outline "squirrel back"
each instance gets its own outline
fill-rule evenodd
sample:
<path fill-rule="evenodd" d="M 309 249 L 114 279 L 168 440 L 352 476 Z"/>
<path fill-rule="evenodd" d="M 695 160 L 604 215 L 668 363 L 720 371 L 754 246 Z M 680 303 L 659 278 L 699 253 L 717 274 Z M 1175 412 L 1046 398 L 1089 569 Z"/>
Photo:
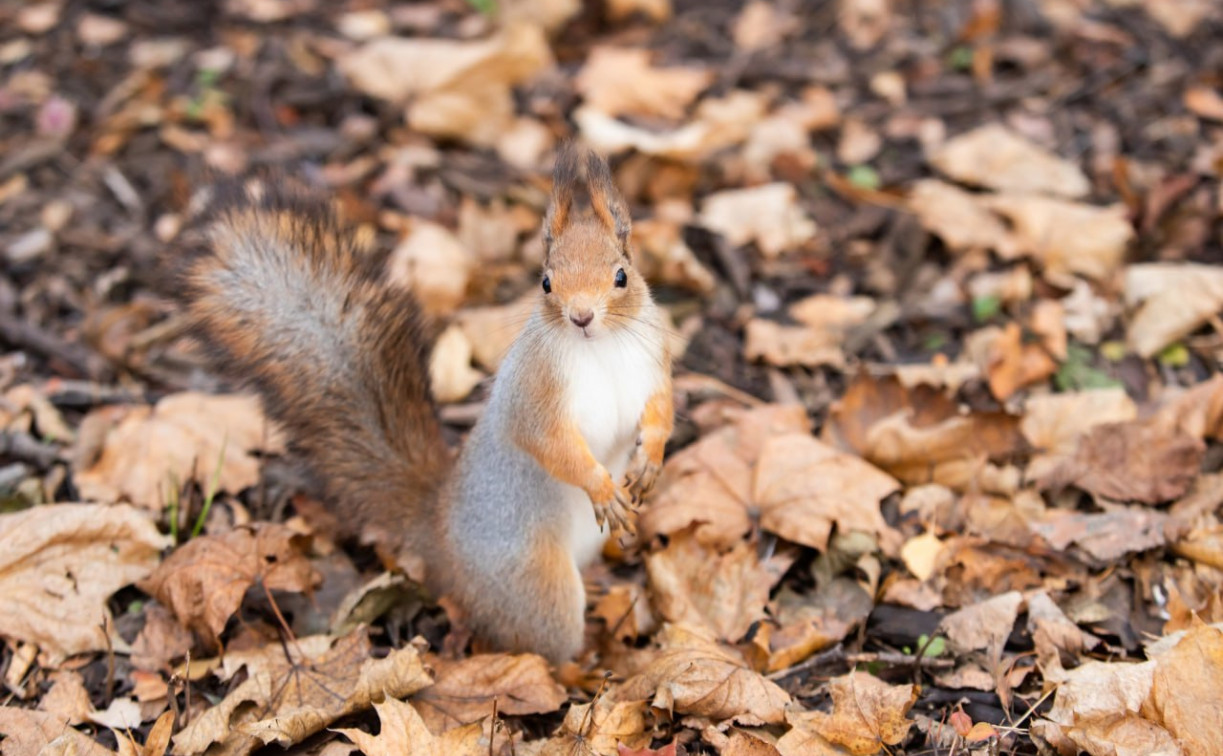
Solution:
<path fill-rule="evenodd" d="M 429 343 L 420 309 L 411 293 L 384 280 L 384 256 L 375 253 L 369 237 L 342 223 L 323 201 L 265 187 L 259 192 L 231 190 L 211 203 L 187 243 L 181 281 L 189 315 L 199 333 L 232 377 L 255 384 L 270 416 L 285 427 L 292 442 L 320 482 L 327 500 L 343 507 L 344 518 L 364 538 L 431 561 L 434 509 L 451 463 L 429 387 Z"/>

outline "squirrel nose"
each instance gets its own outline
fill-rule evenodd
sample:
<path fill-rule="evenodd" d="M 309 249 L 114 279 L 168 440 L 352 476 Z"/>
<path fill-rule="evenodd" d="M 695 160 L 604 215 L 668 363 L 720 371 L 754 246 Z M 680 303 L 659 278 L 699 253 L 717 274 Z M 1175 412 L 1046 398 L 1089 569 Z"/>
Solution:
<path fill-rule="evenodd" d="M 570 319 L 578 328 L 585 328 L 593 321 L 594 315 L 592 310 L 587 309 L 583 310 L 575 310 L 571 312 Z"/>

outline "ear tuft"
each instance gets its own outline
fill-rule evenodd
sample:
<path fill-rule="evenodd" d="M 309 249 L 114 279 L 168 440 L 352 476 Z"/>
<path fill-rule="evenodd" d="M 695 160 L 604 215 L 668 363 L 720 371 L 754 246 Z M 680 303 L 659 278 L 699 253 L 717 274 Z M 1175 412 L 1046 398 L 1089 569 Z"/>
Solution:
<path fill-rule="evenodd" d="M 587 179 L 592 209 L 608 229 L 613 232 L 626 252 L 631 226 L 631 219 L 626 206 L 616 188 L 607 162 L 597 152 L 589 151 L 587 158 Z"/>
<path fill-rule="evenodd" d="M 553 241 L 557 238 L 568 223 L 575 193 L 580 181 L 580 164 L 578 152 L 573 143 L 569 142 L 562 146 L 557 156 L 554 169 L 551 201 L 545 219 L 544 228 L 546 248 L 550 248 Z"/>

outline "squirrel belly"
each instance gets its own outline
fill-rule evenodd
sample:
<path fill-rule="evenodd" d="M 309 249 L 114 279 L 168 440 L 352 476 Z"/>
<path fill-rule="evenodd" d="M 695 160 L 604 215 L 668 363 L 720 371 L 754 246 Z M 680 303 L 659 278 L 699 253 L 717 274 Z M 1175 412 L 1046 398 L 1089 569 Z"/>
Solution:
<path fill-rule="evenodd" d="M 534 385 L 550 396 L 550 410 L 571 417 L 594 456 L 617 481 L 623 476 L 638 440 L 639 422 L 649 398 L 660 389 L 660 366 L 665 358 L 661 342 L 641 340 L 613 331 L 588 340 L 579 333 L 546 333 L 538 311 L 502 361 L 486 411 L 465 443 L 443 507 L 447 546 L 459 567 L 443 590 L 456 596 L 473 631 L 501 647 L 533 649 L 554 660 L 572 657 L 580 648 L 584 629 L 585 593 L 579 570 L 597 558 L 609 532 L 596 523 L 589 496 L 582 488 L 559 481 L 540 465 L 536 458 L 513 442 L 514 425 L 526 409 L 519 401 L 523 386 Z M 523 614 L 522 607 L 534 607 L 536 614 Z"/>

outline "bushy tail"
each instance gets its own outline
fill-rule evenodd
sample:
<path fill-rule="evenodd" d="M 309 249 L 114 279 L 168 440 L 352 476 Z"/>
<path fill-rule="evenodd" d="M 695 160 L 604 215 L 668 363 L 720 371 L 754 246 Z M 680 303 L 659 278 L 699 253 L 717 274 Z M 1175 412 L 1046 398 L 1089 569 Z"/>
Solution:
<path fill-rule="evenodd" d="M 370 240 L 342 223 L 321 200 L 266 190 L 257 199 L 242 191 L 213 201 L 186 247 L 182 283 L 189 314 L 227 373 L 254 384 L 263 396 L 268 413 L 287 429 L 292 445 L 305 457 L 341 522 L 355 526 L 362 536 L 427 557 L 433 530 L 430 515 L 450 462 L 429 387 L 428 342 L 419 308 L 409 292 L 384 281 L 384 255 L 375 254 Z"/>

